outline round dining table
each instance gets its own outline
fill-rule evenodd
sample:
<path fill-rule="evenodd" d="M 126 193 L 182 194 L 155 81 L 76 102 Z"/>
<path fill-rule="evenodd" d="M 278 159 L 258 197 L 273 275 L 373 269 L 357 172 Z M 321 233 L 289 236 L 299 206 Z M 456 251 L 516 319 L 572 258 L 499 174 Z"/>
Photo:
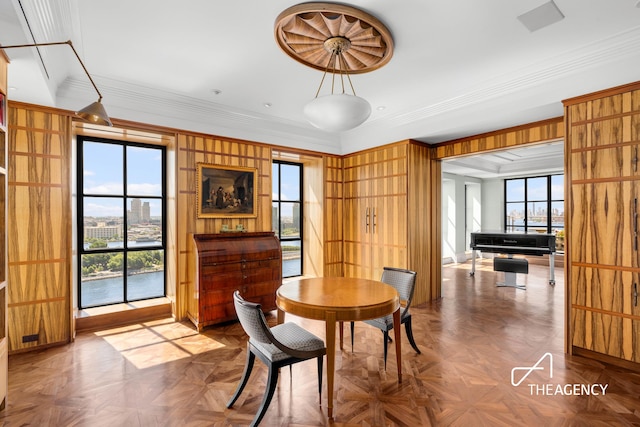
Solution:
<path fill-rule="evenodd" d="M 276 292 L 276 299 L 278 323 L 284 322 L 284 314 L 288 313 L 305 318 L 325 321 L 326 327 L 327 367 L 326 371 L 328 399 L 327 406 L 328 417 L 333 419 L 333 401 L 336 345 L 335 340 L 337 322 L 341 325 L 340 335 L 341 339 L 340 347 L 342 348 L 342 322 L 359 321 L 381 317 L 392 314 L 393 318 L 396 353 L 398 382 L 402 382 L 400 322 L 400 301 L 398 293 L 392 286 L 376 280 L 340 277 L 320 277 L 316 278 L 303 278 L 289 281 L 280 286 Z"/>

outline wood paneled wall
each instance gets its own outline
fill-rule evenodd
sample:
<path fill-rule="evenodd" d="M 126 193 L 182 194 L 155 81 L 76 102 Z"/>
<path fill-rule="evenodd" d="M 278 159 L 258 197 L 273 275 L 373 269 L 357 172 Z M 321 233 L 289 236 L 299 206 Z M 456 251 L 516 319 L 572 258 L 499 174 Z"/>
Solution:
<path fill-rule="evenodd" d="M 564 123 L 563 116 L 551 119 L 492 132 L 445 142 L 437 144 L 432 157 L 440 160 L 453 157 L 475 154 L 509 148 L 529 144 L 562 139 L 564 136 Z"/>
<path fill-rule="evenodd" d="M 324 159 L 324 187 L 325 185 L 324 195 L 324 277 L 342 277 L 344 273 L 343 270 L 343 220 L 344 216 L 343 205 L 343 158 L 325 156 Z"/>
<path fill-rule="evenodd" d="M 68 116 L 43 108 L 32 106 L 10 104 L 9 110 L 8 219 L 8 292 L 10 352 L 28 350 L 36 347 L 69 342 L 71 338 L 71 281 L 72 249 L 71 234 L 72 226 L 70 194 L 71 142 L 70 128 L 71 120 Z M 37 340 L 23 343 L 23 336 L 36 336 Z"/>
<path fill-rule="evenodd" d="M 11 284 L 9 297 L 11 352 L 19 351 L 70 340 L 73 334 L 72 315 L 72 207 L 70 183 L 72 172 L 71 155 L 72 133 L 70 112 L 16 103 L 10 110 L 9 239 L 9 279 Z M 174 302 L 174 314 L 177 319 L 185 319 L 194 286 L 195 257 L 192 239 L 193 233 L 216 233 L 224 222 L 231 227 L 241 223 L 249 231 L 271 231 L 271 173 L 272 151 L 281 149 L 264 144 L 185 132 L 161 129 L 176 140 L 169 151 L 175 168 L 168 176 L 170 194 L 176 194 L 170 202 L 169 243 L 176 254 L 175 261 L 169 260 L 169 296 Z M 525 126 L 442 144 L 434 147 L 412 141 L 391 144 L 383 150 L 395 145 L 403 147 L 404 174 L 407 178 L 407 228 L 406 257 L 408 264 L 419 267 L 424 281 L 416 291 L 416 304 L 440 297 L 441 242 L 440 227 L 441 158 L 561 138 L 563 128 L 561 118 Z M 314 273 L 329 276 L 344 276 L 345 158 L 315 153 L 313 171 L 324 174 L 321 182 L 314 181 L 314 200 L 311 207 L 315 215 L 322 211 L 322 228 L 317 230 L 323 237 L 315 240 L 322 253 L 323 262 L 314 266 Z M 238 219 L 198 219 L 196 213 L 197 166 L 201 163 L 257 168 L 258 190 L 257 217 Z M 38 342 L 21 343 L 24 335 L 38 335 Z M 389 171 L 374 171 L 388 163 L 373 162 L 373 172 L 388 175 Z"/>
<path fill-rule="evenodd" d="M 197 308 L 188 306 L 195 303 L 195 299 L 191 297 L 196 290 L 195 275 L 195 250 L 192 234 L 218 233 L 223 223 L 232 228 L 241 223 L 249 232 L 272 231 L 271 216 L 272 197 L 271 166 L 272 160 L 271 147 L 261 144 L 197 134 L 178 133 L 177 154 L 178 171 L 177 176 L 177 222 L 176 226 L 178 261 L 178 283 L 176 297 L 175 317 L 179 319 L 184 319 L 188 310 Z M 256 208 L 257 218 L 197 218 L 196 200 L 197 182 L 197 163 L 206 163 L 224 166 L 236 166 L 257 168 L 257 204 Z"/>
<path fill-rule="evenodd" d="M 565 217 L 568 240 L 565 255 L 569 262 L 565 272 L 567 287 L 567 311 L 570 315 L 568 337 L 571 351 L 581 354 L 586 349 L 593 358 L 611 357 L 640 364 L 640 304 L 638 300 L 638 284 L 640 276 L 640 252 L 637 233 L 640 191 L 640 172 L 638 168 L 638 152 L 640 148 L 640 82 L 564 101 L 567 132 L 565 147 L 566 203 Z"/>
<path fill-rule="evenodd" d="M 440 298 L 442 277 L 441 264 L 442 255 L 441 242 L 441 185 L 433 185 L 432 182 L 441 182 L 441 162 L 430 160 L 433 149 L 423 144 L 410 143 L 408 147 L 408 179 L 409 185 L 408 214 L 408 248 L 409 264 L 413 266 L 415 270 L 423 272 L 421 279 L 416 276 L 417 284 L 414 296 L 415 303 L 419 304 Z"/>

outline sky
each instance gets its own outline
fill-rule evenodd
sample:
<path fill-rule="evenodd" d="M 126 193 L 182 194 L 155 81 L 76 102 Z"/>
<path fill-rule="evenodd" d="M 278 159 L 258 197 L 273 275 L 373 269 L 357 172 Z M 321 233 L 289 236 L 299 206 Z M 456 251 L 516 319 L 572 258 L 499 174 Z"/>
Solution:
<path fill-rule="evenodd" d="M 272 169 L 273 173 L 272 186 L 272 200 L 276 200 L 280 199 L 282 201 L 289 200 L 296 201 L 300 201 L 300 166 L 294 165 L 280 164 L 280 168 L 278 168 L 278 164 L 274 162 Z M 284 203 L 280 205 L 282 209 L 281 216 L 288 217 L 293 217 L 293 204 Z M 280 196 L 278 193 L 278 169 L 280 172 Z"/>
<path fill-rule="evenodd" d="M 84 194 L 124 196 L 124 147 L 120 145 L 104 143 L 97 143 L 85 141 L 83 147 L 83 159 L 84 163 L 83 184 Z M 162 196 L 162 172 L 161 149 L 128 146 L 126 150 L 127 164 L 127 196 L 140 198 L 144 202 L 150 202 L 151 216 L 161 216 L 161 202 L 156 199 L 145 199 L 144 196 Z M 85 197 L 84 216 L 92 216 L 97 217 L 114 216 L 123 217 L 122 198 Z M 127 202 L 126 210 L 130 210 L 130 201 Z"/>
<path fill-rule="evenodd" d="M 528 183 L 529 187 L 527 197 L 528 200 L 547 200 L 546 176 L 539 178 L 529 178 Z M 515 180 L 506 180 L 507 196 L 507 200 L 516 200 L 520 201 L 524 200 L 524 179 L 519 179 Z M 552 185 L 551 194 L 552 200 L 564 200 L 564 175 L 552 175 Z"/>

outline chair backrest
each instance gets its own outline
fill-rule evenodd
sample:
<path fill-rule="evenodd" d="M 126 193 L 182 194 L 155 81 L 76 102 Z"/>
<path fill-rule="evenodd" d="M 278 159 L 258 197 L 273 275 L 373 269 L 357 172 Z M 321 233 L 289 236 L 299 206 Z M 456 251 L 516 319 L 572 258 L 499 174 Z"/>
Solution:
<path fill-rule="evenodd" d="M 236 313 L 243 328 L 249 337 L 263 343 L 272 343 L 275 339 L 271 333 L 261 308 L 260 304 L 250 302 L 243 299 L 237 290 L 233 293 Z"/>
<path fill-rule="evenodd" d="M 381 281 L 394 287 L 398 292 L 401 301 L 406 301 L 405 305 L 402 311 L 404 315 L 410 307 L 414 292 L 415 286 L 416 272 L 410 270 L 388 267 L 384 267 L 383 270 Z"/>
<path fill-rule="evenodd" d="M 234 299 L 234 304 L 238 318 L 243 328 L 251 340 L 255 340 L 265 344 L 272 344 L 281 351 L 291 356 L 303 359 L 314 357 L 324 354 L 325 349 L 316 349 L 309 351 L 289 347 L 281 342 L 273 335 L 262 310 L 260 304 L 250 302 L 243 299 L 240 295 L 239 291 L 236 290 L 233 295 Z"/>

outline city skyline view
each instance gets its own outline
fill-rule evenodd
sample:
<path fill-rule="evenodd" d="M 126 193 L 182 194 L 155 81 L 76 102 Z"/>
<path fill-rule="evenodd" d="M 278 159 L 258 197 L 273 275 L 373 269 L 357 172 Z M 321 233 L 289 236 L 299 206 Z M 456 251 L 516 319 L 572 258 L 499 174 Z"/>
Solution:
<path fill-rule="evenodd" d="M 160 200 L 151 198 L 146 200 L 144 196 L 162 196 L 162 171 L 159 160 L 160 152 L 143 147 L 129 146 L 125 148 L 120 145 L 88 142 L 83 143 L 83 160 L 84 164 L 83 181 L 83 191 L 85 195 L 83 208 L 85 217 L 103 218 L 108 217 L 122 217 L 123 207 L 121 197 L 125 195 L 123 154 L 126 154 L 126 160 L 127 204 L 127 208 L 131 207 L 130 200 L 137 199 L 149 203 L 150 217 L 162 217 L 162 205 Z M 88 195 L 99 197 L 86 197 Z"/>

